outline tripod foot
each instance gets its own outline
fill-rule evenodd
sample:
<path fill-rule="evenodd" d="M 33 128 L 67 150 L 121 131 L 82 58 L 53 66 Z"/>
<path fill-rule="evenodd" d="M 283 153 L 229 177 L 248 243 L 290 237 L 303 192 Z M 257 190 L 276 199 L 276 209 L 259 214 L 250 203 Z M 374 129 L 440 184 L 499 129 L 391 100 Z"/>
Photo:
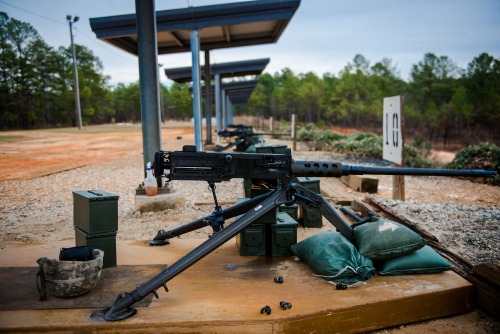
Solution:
<path fill-rule="evenodd" d="M 169 244 L 169 241 L 166 239 L 162 239 L 164 240 L 152 240 L 148 243 L 152 246 L 163 246 Z"/>

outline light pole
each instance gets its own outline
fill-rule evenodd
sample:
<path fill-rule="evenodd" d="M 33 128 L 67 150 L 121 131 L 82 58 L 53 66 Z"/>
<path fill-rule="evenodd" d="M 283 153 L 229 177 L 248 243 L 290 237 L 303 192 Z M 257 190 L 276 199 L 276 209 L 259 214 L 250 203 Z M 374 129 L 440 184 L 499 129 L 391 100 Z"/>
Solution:
<path fill-rule="evenodd" d="M 75 23 L 79 20 L 79 16 L 75 16 L 72 20 L 72 15 L 67 15 L 66 18 L 69 24 L 70 30 L 72 53 L 73 62 L 74 82 L 75 106 L 79 126 L 79 129 L 82 129 L 82 121 L 80 103 L 79 91 L 78 76 L 76 61 L 76 57 L 75 46 L 73 40 L 73 34 L 72 27 L 73 23 Z"/>

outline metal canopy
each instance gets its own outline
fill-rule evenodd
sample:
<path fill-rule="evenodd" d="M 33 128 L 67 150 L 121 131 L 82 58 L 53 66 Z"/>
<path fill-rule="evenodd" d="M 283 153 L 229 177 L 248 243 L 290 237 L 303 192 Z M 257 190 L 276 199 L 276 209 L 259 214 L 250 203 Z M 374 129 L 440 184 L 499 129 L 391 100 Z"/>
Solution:
<path fill-rule="evenodd" d="M 270 60 L 269 58 L 265 58 L 261 59 L 257 59 L 253 60 L 232 62 L 213 64 L 210 67 L 212 79 L 218 74 L 222 78 L 227 78 L 241 76 L 256 75 L 260 75 L 268 64 Z M 180 67 L 178 68 L 173 68 L 165 69 L 165 75 L 171 80 L 180 83 L 192 82 L 191 67 Z M 204 80 L 204 66 L 201 66 L 201 72 Z"/>
<path fill-rule="evenodd" d="M 272 43 L 276 42 L 299 6 L 301 0 L 261 0 L 253 1 L 158 11 L 156 13 L 158 54 L 164 54 L 191 51 L 190 30 L 200 30 L 200 49 L 204 50 Z M 137 39 L 136 14 L 123 15 L 94 18 L 90 19 L 91 28 L 98 38 L 132 54 L 138 55 Z"/>
<path fill-rule="evenodd" d="M 243 104 L 247 102 L 253 92 L 253 90 L 251 91 L 247 91 L 231 93 L 228 96 L 232 104 Z"/>
<path fill-rule="evenodd" d="M 235 81 L 226 83 L 222 83 L 222 90 L 226 92 L 226 95 L 231 96 L 235 96 L 239 93 L 249 93 L 251 94 L 254 90 L 256 86 L 259 81 L 257 78 L 253 80 L 241 81 Z M 202 87 L 202 95 L 205 91 L 205 84 Z M 214 85 L 210 85 L 212 86 L 212 92 L 214 92 Z M 214 97 L 214 93 L 212 93 L 212 98 Z M 190 92 L 192 89 L 190 87 Z"/>

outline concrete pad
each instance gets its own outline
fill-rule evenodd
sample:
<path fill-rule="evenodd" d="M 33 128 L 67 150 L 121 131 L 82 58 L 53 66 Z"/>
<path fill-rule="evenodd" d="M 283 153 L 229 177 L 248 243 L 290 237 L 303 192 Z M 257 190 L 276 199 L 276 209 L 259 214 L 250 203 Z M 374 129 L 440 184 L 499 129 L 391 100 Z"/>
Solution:
<path fill-rule="evenodd" d="M 154 299 L 149 307 L 139 308 L 135 316 L 119 322 L 99 322 L 90 318 L 93 309 L 4 311 L 0 312 L 0 331 L 30 331 L 115 332 L 214 333 L 261 333 L 360 332 L 467 312 L 472 309 L 473 286 L 458 275 L 452 272 L 430 275 L 412 275 L 388 277 L 378 276 L 368 280 L 367 284 L 345 290 L 336 290 L 334 286 L 323 280 L 314 276 L 308 266 L 294 257 L 240 257 L 234 238 L 167 283 L 170 291 L 158 290 L 160 299 Z M 171 239 L 171 245 L 154 247 L 147 245 L 147 241 L 118 241 L 117 257 L 118 265 L 135 264 L 171 264 L 204 241 L 192 239 Z M 57 257 L 61 247 L 72 246 L 72 240 L 55 244 L 36 244 L 12 245 L 0 250 L 0 267 L 19 266 L 36 266 L 35 260 L 42 256 Z M 293 306 L 285 311 L 279 308 L 279 301 L 289 301 Z M 260 314 L 260 309 L 268 304 L 272 309 L 271 315 Z M 284 284 L 278 284 L 273 281 L 276 276 L 284 276 Z M 130 286 L 129 292 L 136 286 Z"/>

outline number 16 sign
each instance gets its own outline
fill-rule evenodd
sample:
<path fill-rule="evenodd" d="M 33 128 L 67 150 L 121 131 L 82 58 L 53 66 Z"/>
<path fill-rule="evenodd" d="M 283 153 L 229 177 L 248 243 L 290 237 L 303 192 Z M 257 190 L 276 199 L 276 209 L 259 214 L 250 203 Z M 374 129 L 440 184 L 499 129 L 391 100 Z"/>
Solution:
<path fill-rule="evenodd" d="M 397 164 L 401 164 L 403 159 L 403 128 L 402 130 L 403 122 L 403 96 L 395 96 L 393 97 L 384 98 L 383 105 L 383 159 Z"/>

